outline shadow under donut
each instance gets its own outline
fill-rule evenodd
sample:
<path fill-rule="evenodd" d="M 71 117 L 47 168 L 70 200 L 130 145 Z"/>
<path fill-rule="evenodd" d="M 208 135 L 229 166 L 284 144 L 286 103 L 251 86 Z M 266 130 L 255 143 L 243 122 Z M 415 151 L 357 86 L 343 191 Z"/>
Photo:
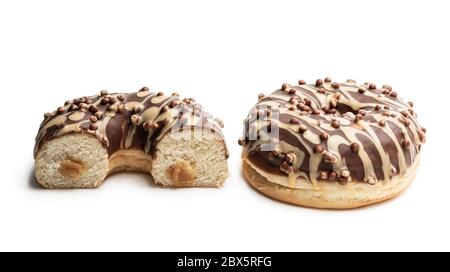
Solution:
<path fill-rule="evenodd" d="M 44 188 L 38 184 L 38 183 L 35 176 L 34 167 L 32 167 L 29 173 L 28 182 L 28 187 L 33 190 L 43 190 Z"/>
<path fill-rule="evenodd" d="M 155 183 L 153 178 L 150 174 L 142 172 L 136 171 L 122 171 L 109 174 L 101 184 L 113 182 L 130 182 L 138 186 L 144 187 L 159 188 L 163 188 Z M 33 166 L 29 172 L 27 184 L 29 189 L 34 190 L 47 190 L 38 183 L 35 176 L 35 170 Z M 170 187 L 166 189 L 171 189 Z"/>

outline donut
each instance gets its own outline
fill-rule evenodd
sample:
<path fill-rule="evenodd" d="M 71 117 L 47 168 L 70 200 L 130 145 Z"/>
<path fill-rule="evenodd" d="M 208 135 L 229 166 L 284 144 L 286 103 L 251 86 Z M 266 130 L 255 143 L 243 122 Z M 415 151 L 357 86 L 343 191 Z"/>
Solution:
<path fill-rule="evenodd" d="M 203 110 L 201 105 L 192 98 L 181 99 L 177 93 L 166 95 L 162 92 L 153 92 L 144 86 L 138 92 L 128 93 L 110 93 L 103 89 L 99 95 L 81 97 L 67 101 L 53 112 L 45 114 L 36 137 L 34 152 L 35 164 L 35 175 L 37 182 L 45 188 L 53 189 L 62 188 L 97 188 L 109 174 L 122 171 L 136 171 L 148 173 L 152 176 L 155 183 L 165 187 L 220 187 L 228 176 L 228 168 L 227 163 L 228 153 L 222 130 L 223 122 Z"/>
<path fill-rule="evenodd" d="M 333 82 L 329 77 L 308 85 L 303 79 L 296 85 L 283 84 L 279 89 L 269 95 L 260 94 L 258 102 L 250 111 L 244 122 L 244 132 L 238 142 L 242 147 L 243 174 L 246 180 L 258 191 L 274 199 L 301 206 L 331 209 L 351 209 L 383 201 L 399 195 L 413 180 L 419 163 L 421 146 L 425 141 L 426 130 L 420 126 L 412 102 L 405 103 L 398 97 L 398 93 L 390 86 L 384 85 L 380 88 L 373 83 L 358 84 L 353 80 L 349 80 L 344 83 Z"/>

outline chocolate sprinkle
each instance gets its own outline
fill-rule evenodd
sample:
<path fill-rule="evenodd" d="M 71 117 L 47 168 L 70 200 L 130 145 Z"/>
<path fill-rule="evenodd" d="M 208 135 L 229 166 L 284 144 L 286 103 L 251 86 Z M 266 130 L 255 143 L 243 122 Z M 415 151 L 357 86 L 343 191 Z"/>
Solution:
<path fill-rule="evenodd" d="M 295 118 L 291 118 L 290 121 L 291 124 L 299 124 L 300 123 L 299 119 Z"/>
<path fill-rule="evenodd" d="M 320 135 L 320 139 L 322 140 L 326 140 L 330 137 L 329 136 L 327 132 L 322 132 Z"/>
<path fill-rule="evenodd" d="M 338 129 L 340 126 L 340 122 L 339 121 L 335 119 L 335 120 L 332 121 L 331 124 L 332 127 Z"/>
<path fill-rule="evenodd" d="M 99 111 L 98 110 L 95 114 L 95 117 L 99 120 L 103 118 L 103 113 Z"/>
<path fill-rule="evenodd" d="M 360 147 L 361 146 L 357 143 L 355 142 L 351 144 L 351 148 L 354 152 L 358 152 L 358 151 Z"/>
<path fill-rule="evenodd" d="M 411 143 L 408 139 L 402 139 L 402 145 L 405 149 L 406 148 L 410 147 Z"/>
<path fill-rule="evenodd" d="M 314 146 L 314 153 L 321 153 L 325 150 L 323 146 L 319 144 L 318 144 Z"/>
<path fill-rule="evenodd" d="M 90 105 L 88 109 L 89 109 L 90 112 L 95 114 L 98 110 L 97 106 L 93 105 Z"/>
<path fill-rule="evenodd" d="M 302 133 L 306 132 L 308 129 L 305 125 L 300 125 L 299 128 L 299 132 Z"/>

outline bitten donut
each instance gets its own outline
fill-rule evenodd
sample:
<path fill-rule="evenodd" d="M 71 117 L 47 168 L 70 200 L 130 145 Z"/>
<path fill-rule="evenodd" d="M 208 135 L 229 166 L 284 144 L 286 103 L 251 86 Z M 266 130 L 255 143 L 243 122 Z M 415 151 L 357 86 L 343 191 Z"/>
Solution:
<path fill-rule="evenodd" d="M 35 174 L 37 182 L 45 188 L 93 188 L 99 186 L 108 174 L 120 171 L 139 171 L 151 174 L 155 182 L 163 186 L 176 187 L 198 186 L 203 187 L 219 187 L 228 176 L 227 159 L 228 153 L 221 129 L 223 125 L 222 121 L 203 111 L 201 105 L 191 98 L 180 99 L 177 93 L 167 96 L 160 92 L 152 92 L 146 86 L 135 93 L 118 93 L 110 94 L 106 91 L 101 91 L 100 95 L 79 98 L 68 101 L 52 113 L 46 113 L 37 135 L 34 152 L 35 162 Z"/>
<path fill-rule="evenodd" d="M 419 163 L 420 148 L 425 141 L 425 129 L 420 126 L 412 102 L 404 103 L 390 86 L 385 85 L 379 88 L 373 83 L 358 84 L 352 80 L 342 83 L 333 82 L 328 78 L 318 80 L 313 84 L 307 84 L 301 79 L 296 87 L 284 83 L 281 88 L 269 95 L 259 94 L 259 100 L 244 122 L 244 136 L 238 141 L 243 147 L 243 170 L 246 180 L 257 190 L 270 197 L 293 204 L 318 208 L 343 209 L 354 208 L 375 203 L 397 196 L 410 184 L 414 177 Z"/>

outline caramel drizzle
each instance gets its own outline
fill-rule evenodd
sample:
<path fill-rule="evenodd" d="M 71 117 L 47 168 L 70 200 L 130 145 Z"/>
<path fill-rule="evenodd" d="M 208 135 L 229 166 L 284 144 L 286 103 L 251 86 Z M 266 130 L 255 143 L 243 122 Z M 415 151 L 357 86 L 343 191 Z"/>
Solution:
<path fill-rule="evenodd" d="M 352 180 L 352 175 L 341 176 L 346 171 L 362 177 L 362 181 L 373 184 L 380 180 L 387 182 L 395 175 L 404 175 L 407 169 L 418 157 L 421 144 L 425 142 L 424 133 L 411 106 L 398 99 L 396 93 L 388 86 L 378 89 L 371 84 L 358 85 L 352 80 L 336 88 L 336 83 L 326 82 L 320 86 L 310 85 L 289 86 L 284 83 L 283 88 L 267 96 L 262 96 L 245 121 L 245 128 L 243 157 L 251 159 L 258 156 L 267 162 L 264 170 L 269 171 L 277 164 L 287 177 L 286 185 L 292 187 L 297 186 L 297 178 L 301 177 L 316 185 L 321 180 L 320 173 L 324 171 L 328 174 L 334 172 L 338 181 L 347 182 Z M 275 157 L 267 152 L 261 151 L 261 146 L 268 141 L 267 137 L 250 138 L 249 129 L 257 129 L 254 134 L 258 135 L 262 128 L 269 125 L 267 121 L 272 125 L 278 126 L 283 140 L 278 143 Z M 261 109 L 278 109 L 282 120 L 269 117 L 263 120 L 255 117 L 257 111 Z M 360 147 L 353 154 L 339 149 L 345 147 L 347 151 L 353 143 Z M 291 153 L 297 159 L 287 164 L 283 157 Z M 314 153 L 314 146 L 319 144 L 324 146 L 324 152 Z M 289 122 L 286 116 L 299 120 L 298 124 Z M 336 128 L 332 126 L 333 119 L 339 121 L 340 127 Z M 325 153 L 332 159 L 332 163 L 324 162 Z M 329 137 L 323 141 L 319 135 L 325 132 Z M 375 127 L 384 131 L 384 136 L 376 132 Z M 305 132 L 299 131 L 301 125 L 308 128 Z M 393 143 L 395 148 L 389 147 L 386 142 Z M 365 116 L 355 115 L 364 111 Z M 312 110 L 321 110 L 314 115 Z M 308 101 L 309 107 L 302 107 Z M 343 106 L 347 110 L 338 110 Z M 329 111 L 335 108 L 335 112 Z M 398 164 L 398 169 L 394 166 Z"/>

